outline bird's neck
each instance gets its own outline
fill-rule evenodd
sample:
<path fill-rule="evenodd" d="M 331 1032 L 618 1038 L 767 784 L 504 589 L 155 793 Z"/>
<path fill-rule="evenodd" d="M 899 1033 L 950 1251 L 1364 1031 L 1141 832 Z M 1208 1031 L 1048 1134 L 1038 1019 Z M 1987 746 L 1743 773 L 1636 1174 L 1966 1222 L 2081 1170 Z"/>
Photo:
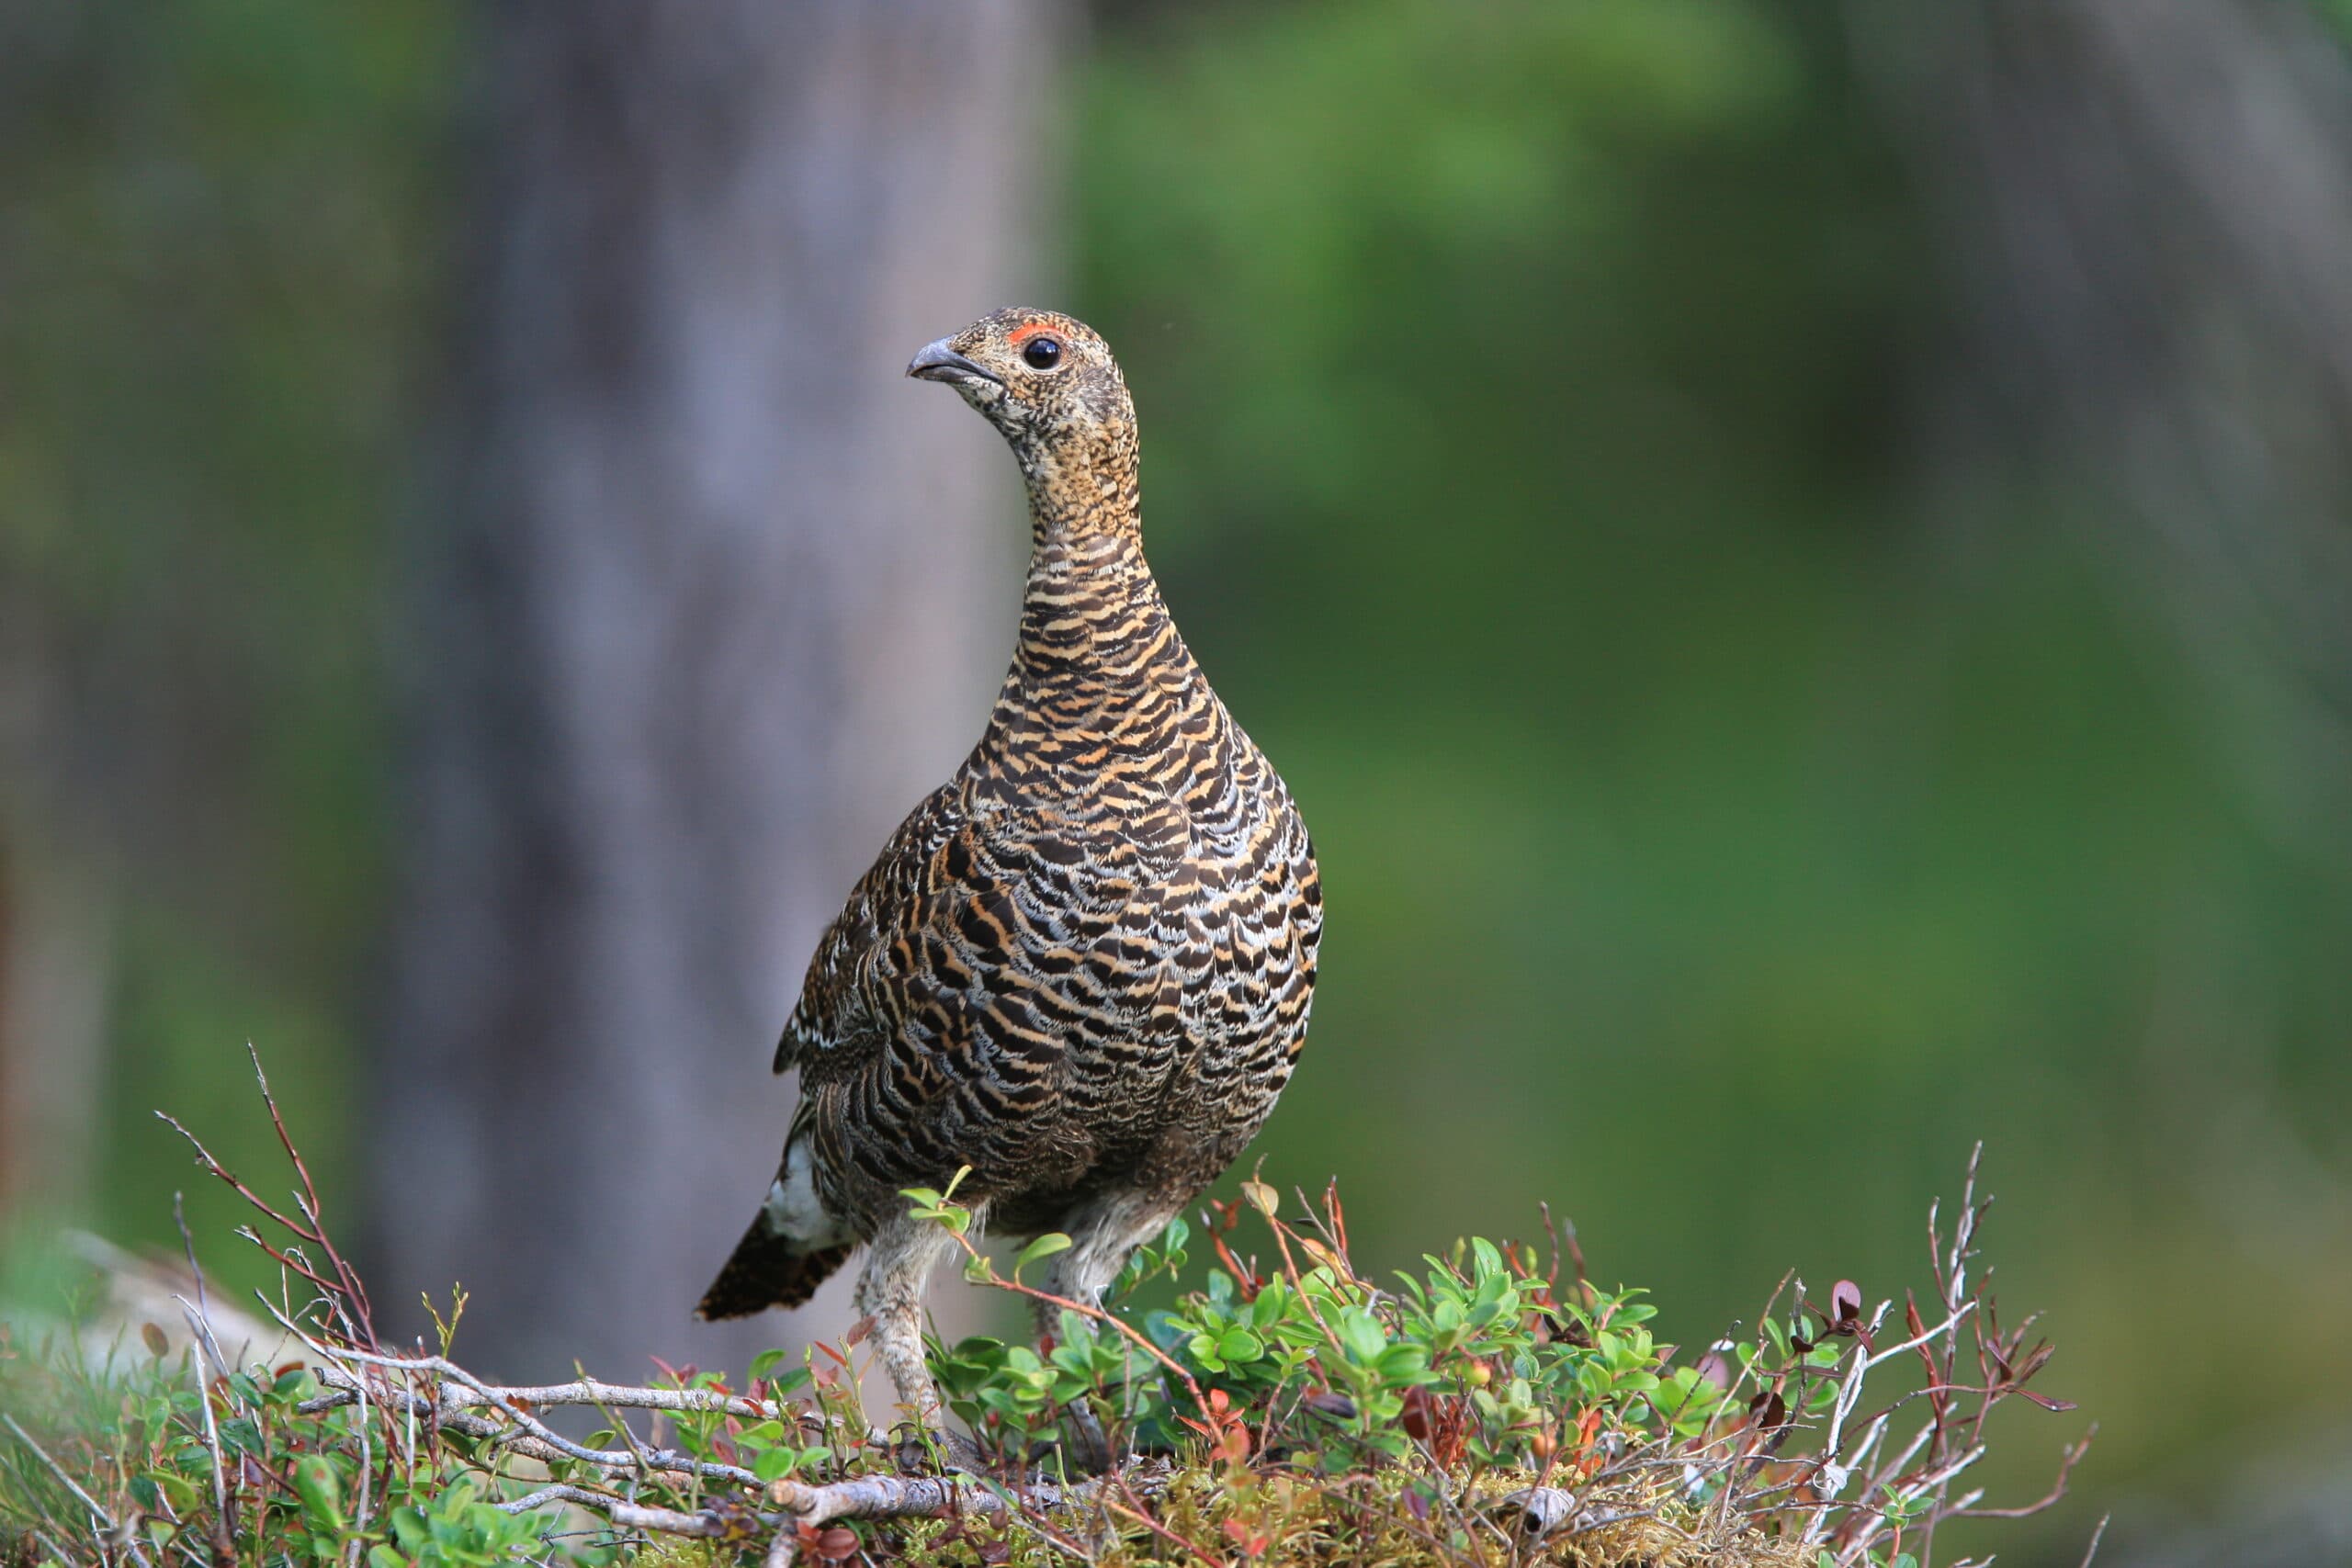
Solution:
<path fill-rule="evenodd" d="M 1015 678 L 1049 679 L 1072 671 L 1146 674 L 1146 669 L 1185 655 L 1142 550 L 1135 455 L 1132 440 L 1103 444 L 1057 457 L 1051 453 L 1023 462 L 1031 511 L 1033 547 L 1026 580 Z"/>
<path fill-rule="evenodd" d="M 1088 439 L 1044 443 L 1018 453 L 1031 514 L 1034 561 L 1051 560 L 1066 568 L 1114 564 L 1126 557 L 1141 561 L 1137 453 L 1131 426 L 1119 426 Z"/>

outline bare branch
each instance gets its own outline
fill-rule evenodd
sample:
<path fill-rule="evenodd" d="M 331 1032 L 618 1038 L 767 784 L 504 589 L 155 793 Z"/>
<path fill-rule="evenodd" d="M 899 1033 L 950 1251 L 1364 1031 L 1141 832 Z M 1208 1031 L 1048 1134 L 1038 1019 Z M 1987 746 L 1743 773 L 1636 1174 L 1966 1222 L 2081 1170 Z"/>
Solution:
<path fill-rule="evenodd" d="M 788 1407 L 775 1401 L 759 1401 L 710 1390 L 613 1385 L 588 1377 L 567 1383 L 541 1385 L 484 1385 L 479 1389 L 462 1384 L 442 1391 L 440 1404 L 446 1407 L 474 1407 L 506 1404 L 525 1407 L 599 1406 L 683 1413 L 721 1413 L 752 1420 L 782 1418 Z M 354 1403 L 357 1396 L 354 1389 L 330 1386 L 331 1392 L 304 1402 L 297 1407 L 301 1414 L 315 1414 Z M 421 1362 L 401 1363 L 396 1357 L 392 1361 L 425 1370 Z"/>
<path fill-rule="evenodd" d="M 2032 1503 L 2010 1508 L 1962 1508 L 1954 1510 L 1954 1517 L 1997 1518 L 2019 1518 L 2034 1516 L 2052 1506 L 2065 1495 L 2071 1472 L 2087 1452 L 2098 1432 L 2095 1423 L 2078 1441 L 2068 1446 L 2062 1455 L 2059 1469 L 2052 1486 L 2049 1492 Z"/>

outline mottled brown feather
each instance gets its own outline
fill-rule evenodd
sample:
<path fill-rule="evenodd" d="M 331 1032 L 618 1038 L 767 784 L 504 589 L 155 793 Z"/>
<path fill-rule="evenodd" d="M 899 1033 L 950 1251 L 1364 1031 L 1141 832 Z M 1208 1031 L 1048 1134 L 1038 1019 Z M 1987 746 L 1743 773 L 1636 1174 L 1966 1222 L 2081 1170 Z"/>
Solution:
<path fill-rule="evenodd" d="M 766 1233 L 763 1221 L 754 1221 L 696 1307 L 697 1315 L 709 1321 L 752 1315 L 773 1307 L 795 1307 L 808 1302 L 822 1283 L 842 1267 L 854 1247 L 841 1244 L 811 1252 L 797 1251 L 788 1241 Z"/>

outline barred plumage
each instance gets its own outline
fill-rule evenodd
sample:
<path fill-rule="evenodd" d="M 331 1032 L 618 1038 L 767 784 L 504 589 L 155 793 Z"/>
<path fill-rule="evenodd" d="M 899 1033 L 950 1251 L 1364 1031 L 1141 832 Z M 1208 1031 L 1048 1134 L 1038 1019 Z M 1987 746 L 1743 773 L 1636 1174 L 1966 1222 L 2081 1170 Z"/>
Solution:
<path fill-rule="evenodd" d="M 1218 700 L 1176 630 L 1140 549 L 1134 411 L 1119 370 L 1096 333 L 1057 313 L 1009 309 L 922 351 L 908 373 L 949 382 L 1009 439 L 1027 483 L 1034 536 L 1016 656 L 982 739 L 955 777 L 905 819 L 820 943 L 774 1066 L 800 1068 L 802 1098 L 769 1201 L 699 1310 L 715 1318 L 799 1303 L 854 1242 L 872 1244 L 859 1297 L 901 1396 L 934 1427 L 939 1408 L 920 1359 L 918 1292 L 943 1246 L 935 1229 L 908 1223 L 900 1188 L 943 1185 L 960 1166 L 973 1168 L 960 1192 L 999 1233 L 1069 1232 L 1076 1245 L 1054 1260 L 1057 1293 L 1096 1298 L 1127 1258 L 1229 1164 L 1268 1116 L 1305 1039 L 1320 927 L 1320 891 L 1307 833 L 1282 780 Z"/>

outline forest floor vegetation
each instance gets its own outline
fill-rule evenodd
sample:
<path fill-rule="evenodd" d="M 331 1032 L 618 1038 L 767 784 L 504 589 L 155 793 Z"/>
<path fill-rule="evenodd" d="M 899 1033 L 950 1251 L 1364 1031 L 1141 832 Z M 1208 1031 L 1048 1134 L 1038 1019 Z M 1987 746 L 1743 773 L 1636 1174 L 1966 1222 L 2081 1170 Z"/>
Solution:
<path fill-rule="evenodd" d="M 680 1367 L 651 1384 L 498 1385 L 453 1359 L 466 1298 L 436 1311 L 437 1346 L 386 1344 L 362 1282 L 322 1219 L 317 1191 L 262 1082 L 295 1181 L 290 1204 L 273 1203 L 194 1144 L 200 1165 L 254 1205 L 245 1236 L 277 1261 L 281 1287 L 251 1315 L 210 1297 L 191 1246 L 175 1322 L 0 1322 L 0 1568 L 104 1562 L 158 1568 L 333 1562 L 346 1568 L 459 1568 L 521 1561 L 559 1568 L 710 1568 L 727 1562 L 1042 1568 L 1047 1563 L 1453 1568 L 1540 1562 L 1587 1568 L 1927 1568 L 1941 1525 L 1959 1517 L 2018 1517 L 2054 1504 L 2089 1437 L 2065 1449 L 2045 1496 L 1996 1507 L 1972 1483 L 1990 1410 L 2010 1400 L 2072 1408 L 2029 1386 L 2052 1355 L 2029 1320 L 2006 1329 L 1974 1258 L 1984 1212 L 1973 1159 L 1956 1212 L 1930 1211 L 1924 1288 L 1872 1305 L 1850 1280 L 1816 1294 L 1785 1277 L 1752 1325 L 1695 1348 L 1659 1343 L 1644 1292 L 1595 1282 L 1570 1231 L 1545 1216 L 1540 1244 L 1464 1239 L 1385 1282 L 1357 1269 L 1337 1189 L 1288 1197 L 1255 1178 L 1137 1253 L 1102 1308 L 1051 1298 L 1024 1276 L 1069 1240 L 1045 1235 L 1001 1260 L 984 1250 L 954 1186 L 906 1194 L 915 1213 L 956 1235 L 971 1282 L 1042 1303 L 1057 1330 L 1037 1346 L 978 1336 L 930 1348 L 933 1375 L 970 1442 L 953 1462 L 930 1435 L 864 1404 L 857 1325 L 839 1343 L 759 1356 L 741 1377 Z M 563 1409 L 596 1411 L 601 1427 L 576 1440 Z M 1067 1456 L 1108 1452 L 1115 1462 L 1084 1468 Z"/>

